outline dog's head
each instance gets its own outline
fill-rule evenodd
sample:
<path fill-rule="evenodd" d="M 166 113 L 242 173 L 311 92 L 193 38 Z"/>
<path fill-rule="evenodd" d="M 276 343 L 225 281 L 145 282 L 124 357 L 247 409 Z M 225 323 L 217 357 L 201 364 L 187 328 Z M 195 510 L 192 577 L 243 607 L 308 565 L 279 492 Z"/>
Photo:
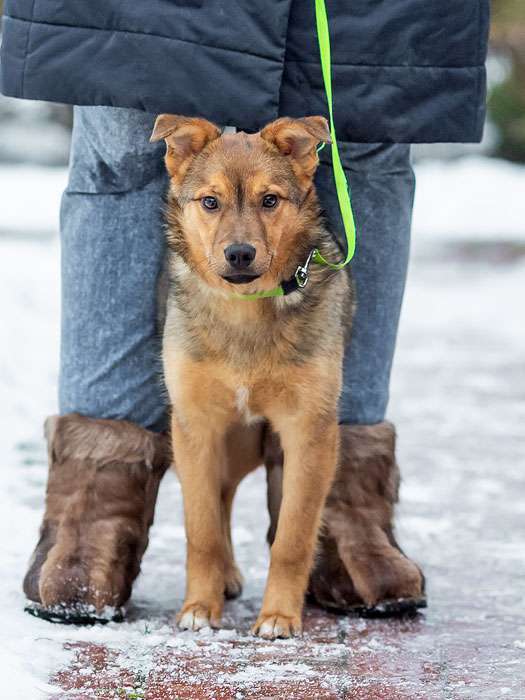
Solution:
<path fill-rule="evenodd" d="M 176 231 L 177 248 L 183 252 L 187 262 L 211 287 L 240 291 L 244 293 L 271 289 L 280 283 L 288 272 L 290 260 L 304 255 L 310 244 L 308 237 L 320 214 L 313 186 L 313 177 L 318 163 L 317 145 L 331 141 L 326 118 L 317 116 L 298 119 L 282 118 L 269 124 L 256 134 L 222 134 L 217 126 L 203 119 L 164 114 L 157 118 L 151 140 L 165 139 L 167 148 L 165 162 L 171 180 L 168 215 L 168 220 Z"/>

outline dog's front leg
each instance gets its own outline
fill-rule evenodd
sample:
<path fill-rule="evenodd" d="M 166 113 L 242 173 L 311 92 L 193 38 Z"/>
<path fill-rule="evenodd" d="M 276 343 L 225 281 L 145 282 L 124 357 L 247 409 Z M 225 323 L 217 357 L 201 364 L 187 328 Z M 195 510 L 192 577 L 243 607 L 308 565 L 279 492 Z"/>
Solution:
<path fill-rule="evenodd" d="M 186 420 L 182 423 L 174 414 L 172 421 L 172 432 L 175 462 L 182 487 L 187 541 L 187 576 L 185 601 L 178 617 L 179 626 L 184 629 L 198 630 L 203 627 L 220 625 L 224 596 L 225 547 L 222 523 L 221 498 L 221 478 L 225 457 L 224 433 L 219 431 L 216 425 L 212 427 L 208 418 L 204 416 L 201 420 Z"/>
<path fill-rule="evenodd" d="M 271 548 L 271 564 L 261 612 L 253 629 L 256 634 L 265 638 L 288 637 L 301 631 L 301 617 L 305 591 L 312 564 L 322 509 L 334 476 L 337 461 L 339 433 L 334 406 L 333 416 L 325 414 L 310 416 L 283 417 L 272 420 L 273 427 L 279 432 L 284 455 L 283 495 L 275 540 Z"/>

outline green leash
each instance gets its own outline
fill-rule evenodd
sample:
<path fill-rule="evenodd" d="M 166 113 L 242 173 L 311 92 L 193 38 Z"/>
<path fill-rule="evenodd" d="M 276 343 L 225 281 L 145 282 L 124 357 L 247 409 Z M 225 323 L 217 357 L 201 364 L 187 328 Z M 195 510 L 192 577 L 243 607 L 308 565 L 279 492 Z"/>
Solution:
<path fill-rule="evenodd" d="M 339 263 L 331 263 L 323 258 L 316 250 L 313 258 L 315 262 L 338 270 L 344 268 L 351 260 L 355 254 L 356 242 L 356 229 L 346 176 L 340 160 L 334 121 L 331 70 L 331 56 L 329 26 L 326 9 L 325 0 L 315 0 L 317 32 L 320 53 L 322 72 L 329 113 L 329 120 L 331 139 L 331 150 L 334 179 L 346 237 L 347 251 L 345 259 Z"/>
<path fill-rule="evenodd" d="M 307 285 L 309 266 L 312 262 L 338 270 L 344 268 L 351 260 L 355 254 L 356 242 L 356 229 L 346 176 L 340 160 L 334 121 L 332 87 L 330 33 L 325 0 L 315 0 L 316 25 L 323 79 L 328 107 L 331 142 L 331 149 L 333 173 L 339 205 L 344 227 L 346 239 L 346 256 L 341 262 L 333 263 L 326 260 L 316 249 L 312 250 L 304 264 L 298 267 L 293 278 L 285 281 L 275 289 L 251 294 L 236 294 L 235 297 L 246 300 L 254 300 L 263 298 L 284 296 Z"/>

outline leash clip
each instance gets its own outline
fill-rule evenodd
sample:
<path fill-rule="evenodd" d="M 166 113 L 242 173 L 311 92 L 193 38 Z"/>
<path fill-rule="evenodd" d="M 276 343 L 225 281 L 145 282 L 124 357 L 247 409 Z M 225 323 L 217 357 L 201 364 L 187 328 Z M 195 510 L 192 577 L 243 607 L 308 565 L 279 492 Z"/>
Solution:
<path fill-rule="evenodd" d="M 303 265 L 298 266 L 294 276 L 299 288 L 304 288 L 308 282 L 309 276 L 309 267 L 316 252 L 316 249 L 312 249 L 309 254 L 307 259 Z"/>

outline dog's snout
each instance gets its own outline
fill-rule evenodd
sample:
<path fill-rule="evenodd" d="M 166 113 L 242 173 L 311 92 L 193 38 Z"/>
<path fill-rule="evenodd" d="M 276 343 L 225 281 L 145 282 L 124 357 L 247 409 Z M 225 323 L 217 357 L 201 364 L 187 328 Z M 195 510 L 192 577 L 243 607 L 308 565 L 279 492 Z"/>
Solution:
<path fill-rule="evenodd" d="M 225 248 L 224 253 L 226 259 L 233 269 L 244 269 L 248 268 L 255 258 L 256 254 L 256 248 L 249 244 L 231 244 Z"/>

